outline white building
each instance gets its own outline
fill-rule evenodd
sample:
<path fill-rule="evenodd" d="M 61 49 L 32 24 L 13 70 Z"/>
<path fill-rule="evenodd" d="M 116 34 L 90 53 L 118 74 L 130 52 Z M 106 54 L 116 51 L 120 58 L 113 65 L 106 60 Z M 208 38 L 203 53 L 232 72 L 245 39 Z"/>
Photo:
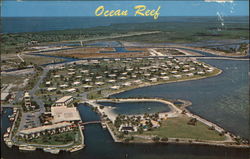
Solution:
<path fill-rule="evenodd" d="M 57 123 L 65 121 L 71 122 L 72 121 L 77 122 L 81 120 L 80 114 L 79 113 L 76 107 L 69 107 L 65 106 L 61 106 L 59 107 L 51 107 L 51 114 L 53 118 L 52 122 L 55 123 Z"/>
<path fill-rule="evenodd" d="M 25 107 L 29 110 L 31 106 L 31 98 L 28 92 L 25 92 L 24 97 L 24 101 Z"/>
<path fill-rule="evenodd" d="M 71 96 L 65 96 L 59 99 L 55 102 L 55 106 L 66 106 L 70 104 L 73 100 L 73 97 Z"/>

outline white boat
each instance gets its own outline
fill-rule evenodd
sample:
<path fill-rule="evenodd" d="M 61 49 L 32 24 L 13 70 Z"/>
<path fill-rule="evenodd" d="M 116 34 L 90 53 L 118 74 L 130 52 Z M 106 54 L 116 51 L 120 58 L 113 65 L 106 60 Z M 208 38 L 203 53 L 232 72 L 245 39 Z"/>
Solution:
<path fill-rule="evenodd" d="M 106 123 L 102 122 L 101 124 L 103 129 L 106 129 L 107 127 Z"/>
<path fill-rule="evenodd" d="M 10 148 L 14 145 L 12 143 L 8 138 L 4 138 L 7 139 L 5 141 L 6 145 Z"/>
<path fill-rule="evenodd" d="M 7 129 L 8 134 L 9 133 L 10 133 L 11 128 L 9 126 Z"/>
<path fill-rule="evenodd" d="M 36 149 L 36 147 L 32 146 L 20 145 L 19 148 L 19 150 L 28 151 L 35 151 Z"/>
<path fill-rule="evenodd" d="M 5 133 L 4 136 L 4 138 L 8 138 L 9 137 L 9 133 Z"/>
<path fill-rule="evenodd" d="M 45 151 L 43 152 L 49 152 L 53 154 L 57 154 L 61 151 L 59 149 L 55 149 L 47 148 L 42 149 Z"/>

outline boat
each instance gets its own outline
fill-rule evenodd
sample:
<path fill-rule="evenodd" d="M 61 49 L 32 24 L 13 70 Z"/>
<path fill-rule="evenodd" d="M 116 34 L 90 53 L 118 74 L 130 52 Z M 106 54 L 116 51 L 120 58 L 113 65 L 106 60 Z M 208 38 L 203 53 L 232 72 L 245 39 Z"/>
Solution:
<path fill-rule="evenodd" d="M 9 133 L 5 133 L 3 137 L 6 138 L 10 137 L 9 136 Z"/>
<path fill-rule="evenodd" d="M 101 125 L 103 129 L 106 129 L 107 127 L 106 123 L 104 122 L 102 122 Z"/>
<path fill-rule="evenodd" d="M 10 148 L 14 145 L 13 144 L 10 139 L 6 138 L 3 138 L 6 140 L 4 140 L 7 146 Z"/>
<path fill-rule="evenodd" d="M 55 149 L 47 148 L 42 149 L 45 151 L 43 152 L 49 152 L 53 154 L 57 154 L 61 151 L 59 149 Z"/>
<path fill-rule="evenodd" d="M 68 151 L 72 152 L 78 151 L 84 148 L 84 145 L 80 144 L 82 145 L 75 146 Z"/>
<path fill-rule="evenodd" d="M 19 146 L 19 150 L 28 151 L 35 151 L 36 149 L 37 148 L 33 146 L 21 145 Z"/>
<path fill-rule="evenodd" d="M 9 126 L 7 129 L 8 134 L 9 133 L 10 133 L 11 128 Z"/>

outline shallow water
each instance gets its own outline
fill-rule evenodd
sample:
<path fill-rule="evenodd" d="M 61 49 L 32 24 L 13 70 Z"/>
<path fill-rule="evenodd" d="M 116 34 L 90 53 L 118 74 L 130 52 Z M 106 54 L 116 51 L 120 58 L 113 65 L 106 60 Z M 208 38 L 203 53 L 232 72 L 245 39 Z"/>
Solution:
<path fill-rule="evenodd" d="M 137 114 L 141 114 L 148 113 L 148 114 L 155 113 L 167 112 L 171 110 L 170 109 L 166 104 L 158 102 L 124 102 L 120 103 L 108 102 L 100 102 L 99 104 L 104 106 L 108 106 L 115 107 L 114 112 L 118 114 L 133 115 Z"/>

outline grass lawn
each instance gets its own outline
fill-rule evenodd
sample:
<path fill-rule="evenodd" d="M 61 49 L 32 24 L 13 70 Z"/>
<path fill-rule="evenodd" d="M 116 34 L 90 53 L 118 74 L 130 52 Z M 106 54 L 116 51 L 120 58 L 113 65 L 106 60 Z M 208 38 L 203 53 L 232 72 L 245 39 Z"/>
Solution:
<path fill-rule="evenodd" d="M 76 135 L 79 139 L 79 135 L 80 135 L 78 131 L 69 131 L 71 132 L 66 132 L 59 134 L 52 135 L 48 135 L 42 136 L 36 139 L 32 139 L 29 143 L 36 144 L 53 145 L 60 145 L 67 144 L 73 142 L 75 142 Z"/>
<path fill-rule="evenodd" d="M 198 121 L 197 122 L 195 126 L 191 125 L 188 125 L 187 122 L 191 119 L 185 116 L 180 116 L 182 117 L 175 118 L 171 118 L 165 121 L 163 121 L 161 127 L 157 129 L 150 131 L 145 132 L 141 135 L 156 135 L 160 137 L 177 138 L 187 138 L 203 140 L 216 140 L 220 141 L 225 140 L 225 136 L 220 136 L 218 132 L 214 130 L 210 130 L 207 128 L 209 127 L 204 124 Z"/>

